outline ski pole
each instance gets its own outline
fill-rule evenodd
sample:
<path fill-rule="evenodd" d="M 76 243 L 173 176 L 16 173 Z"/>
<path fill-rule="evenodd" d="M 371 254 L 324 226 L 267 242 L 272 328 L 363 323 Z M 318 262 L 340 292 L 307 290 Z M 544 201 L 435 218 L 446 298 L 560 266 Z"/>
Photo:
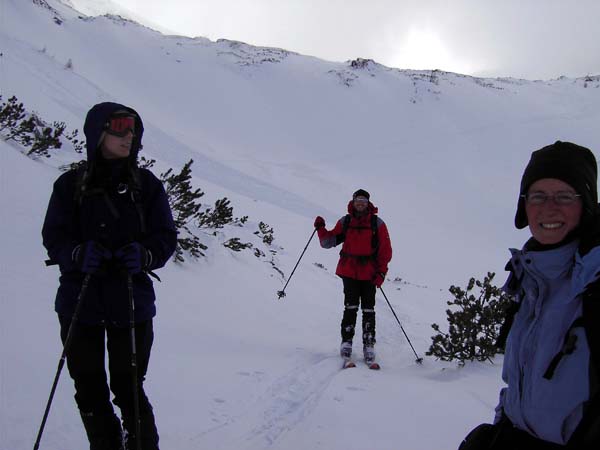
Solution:
<path fill-rule="evenodd" d="M 135 430 L 136 444 L 136 450 L 141 450 L 141 429 L 139 403 L 139 388 L 137 364 L 136 342 L 135 335 L 135 310 L 133 292 L 133 283 L 131 274 L 127 274 L 127 280 L 129 303 L 130 333 L 131 333 L 131 365 L 133 393 Z"/>
<path fill-rule="evenodd" d="M 82 286 L 78 296 L 76 305 L 63 346 L 62 354 L 59 361 L 57 370 L 43 417 L 33 449 L 34 450 L 38 449 L 49 413 L 60 375 L 63 368 L 68 350 L 69 350 L 72 339 L 74 326 L 78 319 L 83 299 L 87 290 L 91 274 L 86 274 L 82 283 Z"/>
<path fill-rule="evenodd" d="M 422 357 L 419 357 L 412 344 L 410 340 L 396 314 L 394 310 L 385 293 L 381 287 L 379 287 L 379 288 L 385 299 L 394 316 L 395 317 L 411 348 L 417 359 L 416 360 L 417 363 L 420 364 L 422 363 L 423 359 Z"/>
<path fill-rule="evenodd" d="M 280 299 L 286 296 L 285 295 L 285 290 L 295 271 L 297 267 L 313 237 L 317 229 L 315 228 L 310 237 L 296 264 L 293 269 L 283 289 L 277 292 L 278 298 Z"/>

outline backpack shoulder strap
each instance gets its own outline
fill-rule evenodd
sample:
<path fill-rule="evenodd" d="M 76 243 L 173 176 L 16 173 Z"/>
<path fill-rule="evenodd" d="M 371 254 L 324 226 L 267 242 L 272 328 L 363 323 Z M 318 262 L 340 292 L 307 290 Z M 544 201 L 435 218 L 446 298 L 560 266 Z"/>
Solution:
<path fill-rule="evenodd" d="M 586 287 L 582 297 L 582 314 L 583 324 L 591 355 L 591 362 L 594 368 L 598 381 L 600 381 L 600 278 Z"/>
<path fill-rule="evenodd" d="M 74 195 L 74 200 L 77 207 L 81 204 L 84 193 L 85 192 L 90 175 L 87 162 L 86 160 L 80 162 L 76 168 L 71 169 L 76 171 L 76 179 Z"/>
<path fill-rule="evenodd" d="M 342 225 L 342 234 L 345 236 L 349 227 L 349 225 L 351 220 L 351 216 L 350 214 L 346 214 L 344 217 Z"/>
<path fill-rule="evenodd" d="M 378 228 L 378 217 L 376 214 L 372 214 L 371 218 L 372 240 L 371 244 L 376 253 L 379 247 Z"/>
<path fill-rule="evenodd" d="M 577 337 L 571 330 L 579 327 L 583 327 L 590 352 L 590 363 L 592 367 L 590 375 L 592 376 L 591 385 L 596 386 L 596 390 L 600 390 L 600 333 L 598 330 L 598 323 L 600 316 L 600 280 L 597 280 L 587 285 L 582 295 L 582 316 L 576 319 L 570 327 L 565 336 L 562 349 L 558 352 L 551 362 L 544 376 L 547 379 L 551 379 L 558 364 L 563 356 L 570 354 L 576 349 Z"/>
<path fill-rule="evenodd" d="M 131 194 L 132 200 L 134 204 L 140 220 L 141 233 L 144 234 L 147 232 L 145 216 L 142 205 L 142 187 L 140 170 L 137 164 L 130 167 L 130 176 L 131 182 L 129 187 Z"/>
<path fill-rule="evenodd" d="M 585 404 L 583 417 L 570 439 L 567 448 L 578 449 L 597 448 L 598 437 L 598 429 L 600 424 L 600 333 L 598 325 L 600 322 L 600 278 L 587 286 L 582 296 L 582 321 L 589 347 L 591 356 L 590 384 L 591 394 L 590 400 Z"/>
<path fill-rule="evenodd" d="M 504 313 L 504 320 L 500 328 L 498 336 L 496 340 L 495 345 L 498 349 L 505 350 L 507 338 L 514 321 L 515 316 L 518 312 L 521 306 L 521 300 L 522 300 L 518 294 L 521 288 L 521 281 L 515 272 L 515 271 L 510 260 L 506 265 L 505 270 L 510 272 L 505 288 L 509 294 L 515 296 L 515 301 L 512 301 Z"/>
<path fill-rule="evenodd" d="M 351 215 L 350 214 L 346 214 L 342 220 L 342 232 L 336 236 L 336 242 L 335 246 L 336 246 L 345 241 L 347 230 L 348 230 L 351 219 Z"/>
<path fill-rule="evenodd" d="M 519 310 L 521 305 L 521 301 L 512 301 L 510 305 L 506 310 L 504 320 L 501 326 L 495 345 L 499 349 L 505 350 L 507 338 L 511 328 L 514 321 L 515 316 Z"/>
<path fill-rule="evenodd" d="M 114 217 L 119 218 L 120 214 L 109 197 L 108 194 L 104 188 L 90 188 L 89 181 L 92 176 L 93 166 L 86 161 L 81 161 L 76 169 L 76 182 L 74 196 L 75 209 L 80 208 L 85 197 L 95 195 L 101 195 L 104 199 L 111 213 Z"/>

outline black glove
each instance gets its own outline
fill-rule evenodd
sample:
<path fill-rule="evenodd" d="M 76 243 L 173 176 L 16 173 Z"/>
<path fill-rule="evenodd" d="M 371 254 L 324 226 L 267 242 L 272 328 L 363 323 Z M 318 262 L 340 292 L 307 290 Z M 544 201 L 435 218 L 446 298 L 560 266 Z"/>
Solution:
<path fill-rule="evenodd" d="M 112 258 L 112 253 L 101 245 L 95 241 L 89 240 L 75 247 L 72 256 L 75 263 L 82 272 L 89 274 L 94 274 L 98 272 L 103 264 L 104 263 Z"/>
<path fill-rule="evenodd" d="M 317 216 L 314 222 L 314 227 L 317 229 L 326 227 L 325 226 L 325 221 L 321 216 Z"/>
<path fill-rule="evenodd" d="M 130 274 L 136 274 L 145 270 L 150 266 L 152 259 L 151 253 L 138 242 L 133 242 L 126 245 L 117 250 L 114 254 L 115 259 L 121 268 Z"/>

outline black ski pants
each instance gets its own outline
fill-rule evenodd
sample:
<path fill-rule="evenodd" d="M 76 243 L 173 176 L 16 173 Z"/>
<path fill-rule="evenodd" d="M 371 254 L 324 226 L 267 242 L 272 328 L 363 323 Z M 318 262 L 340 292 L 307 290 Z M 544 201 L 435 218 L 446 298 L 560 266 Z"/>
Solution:
<path fill-rule="evenodd" d="M 71 344 L 67 354 L 67 367 L 75 385 L 75 399 L 83 418 L 88 417 L 109 418 L 115 415 L 110 399 L 110 392 L 114 394 L 114 404 L 120 408 L 124 426 L 131 440 L 135 438 L 135 430 L 130 329 L 105 325 L 87 325 L 76 322 L 73 327 Z M 143 384 L 147 370 L 154 336 L 152 320 L 135 324 L 136 352 L 142 445 L 143 450 L 158 450 L 158 437 L 151 405 L 143 389 Z M 71 317 L 59 316 L 61 338 L 64 344 L 71 321 Z M 108 350 L 108 367 L 110 376 L 110 391 L 105 367 L 105 350 Z M 88 423 L 83 419 L 90 438 Z M 95 430 L 97 434 L 102 434 L 102 430 Z"/>
<path fill-rule="evenodd" d="M 354 335 L 359 305 L 362 309 L 362 319 L 363 345 L 375 345 L 375 302 L 376 286 L 369 280 L 358 280 L 346 277 L 342 277 L 344 289 L 344 305 L 345 307 L 341 324 L 341 333 L 342 341 L 352 342 Z"/>

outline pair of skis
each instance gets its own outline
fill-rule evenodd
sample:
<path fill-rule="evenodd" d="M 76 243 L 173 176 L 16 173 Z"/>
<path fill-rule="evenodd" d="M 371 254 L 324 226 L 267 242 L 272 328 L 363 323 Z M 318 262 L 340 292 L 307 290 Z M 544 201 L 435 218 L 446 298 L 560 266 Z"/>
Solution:
<path fill-rule="evenodd" d="M 356 366 L 355 362 L 350 358 L 343 358 L 343 362 L 342 369 L 352 368 Z M 377 362 L 373 361 L 369 361 L 365 360 L 365 363 L 369 369 L 374 370 L 379 370 L 380 366 Z"/>

